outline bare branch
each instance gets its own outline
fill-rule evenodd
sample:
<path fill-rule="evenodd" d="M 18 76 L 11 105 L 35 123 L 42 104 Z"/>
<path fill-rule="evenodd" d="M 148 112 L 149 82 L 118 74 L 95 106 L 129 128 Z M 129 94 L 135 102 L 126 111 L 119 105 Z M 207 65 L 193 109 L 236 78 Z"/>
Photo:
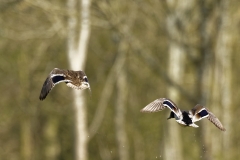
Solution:
<path fill-rule="evenodd" d="M 89 128 L 89 139 L 91 139 L 97 132 L 97 131 L 99 128 L 104 117 L 105 111 L 108 105 L 107 105 L 110 98 L 111 97 L 114 86 L 114 82 L 115 82 L 119 73 L 124 64 L 125 58 L 122 54 L 118 54 L 118 56 L 116 59 L 116 61 L 113 66 L 108 76 L 105 84 L 103 88 L 103 91 L 101 95 L 100 101 L 98 104 L 98 106 L 94 116 L 94 118 Z"/>

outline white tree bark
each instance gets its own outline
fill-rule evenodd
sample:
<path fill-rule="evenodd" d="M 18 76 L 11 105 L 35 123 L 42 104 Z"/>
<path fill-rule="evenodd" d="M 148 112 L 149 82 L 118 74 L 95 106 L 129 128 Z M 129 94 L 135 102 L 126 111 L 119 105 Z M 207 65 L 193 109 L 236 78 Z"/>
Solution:
<path fill-rule="evenodd" d="M 126 110 L 127 92 L 127 88 L 126 83 L 127 85 L 125 71 L 120 72 L 121 76 L 119 76 L 117 83 L 118 93 L 118 97 L 116 107 L 116 115 L 115 119 L 116 127 L 116 134 L 118 145 L 119 155 L 119 159 L 122 160 L 128 160 L 129 158 L 129 151 L 127 135 L 125 127 L 126 127 L 126 120 L 125 122 L 126 115 L 125 117 Z"/>
<path fill-rule="evenodd" d="M 175 159 L 182 160 L 182 147 L 181 135 L 179 131 L 179 125 L 172 119 L 167 122 L 169 123 L 166 137 L 165 138 L 165 149 L 164 147 L 165 156 L 166 160 L 170 160 Z M 169 75 L 176 84 L 180 84 L 182 80 L 182 76 L 184 69 L 184 53 L 181 47 L 173 42 L 171 42 L 169 48 L 170 46 L 169 55 Z M 172 99 L 177 104 L 179 104 L 180 94 L 177 89 L 171 86 L 169 86 L 168 93 L 168 98 Z"/>
<path fill-rule="evenodd" d="M 201 84 L 202 89 L 202 93 L 200 94 L 204 95 L 202 97 L 205 103 L 206 107 L 210 108 L 210 101 L 212 93 L 213 77 L 213 66 L 209 64 L 212 64 L 212 61 L 208 58 L 210 57 L 206 57 L 205 62 L 204 61 L 205 65 L 203 71 L 202 86 Z M 202 143 L 203 147 L 201 152 L 203 159 L 208 160 L 212 159 L 211 158 L 210 148 L 211 146 L 211 141 L 208 139 L 211 139 L 211 132 L 210 128 L 209 121 L 202 121 L 202 126 L 204 126 L 205 127 L 201 127 Z M 208 54 L 210 54 L 209 52 Z M 207 149 L 207 153 L 206 151 Z"/>
<path fill-rule="evenodd" d="M 82 0 L 81 7 L 81 26 L 80 35 L 76 36 L 78 32 L 77 27 L 78 17 L 80 17 L 76 15 L 76 8 L 77 1 L 75 0 L 68 0 L 69 17 L 68 26 L 68 56 L 71 68 L 71 69 L 76 70 L 84 70 L 85 66 L 86 58 L 87 53 L 86 53 L 90 35 L 90 0 Z M 88 159 L 87 150 L 88 140 L 87 123 L 87 119 L 86 104 L 84 96 L 82 91 L 74 90 L 73 89 L 74 95 L 74 104 L 76 112 L 76 148 L 76 159 L 79 160 L 86 160 Z"/>
<path fill-rule="evenodd" d="M 86 57 L 87 53 L 86 53 L 89 40 L 90 36 L 90 0 L 82 0 L 81 7 L 81 25 L 80 36 L 79 34 L 77 38 L 76 36 L 78 32 L 77 33 L 77 28 L 78 16 L 75 14 L 77 13 L 75 8 L 76 6 L 76 0 L 68 0 L 68 4 L 69 10 L 70 15 L 68 23 L 69 24 L 68 37 L 68 54 L 71 68 L 75 70 L 83 69 L 85 67 Z"/>
<path fill-rule="evenodd" d="M 169 36 L 169 57 L 168 70 L 169 76 L 172 80 L 176 84 L 180 85 L 182 81 L 182 77 L 184 70 L 185 53 L 184 50 L 182 43 L 186 40 L 184 36 L 182 35 L 181 30 L 178 26 L 178 22 L 187 25 L 188 23 L 186 19 L 186 10 L 190 8 L 193 4 L 194 1 L 185 1 L 171 0 L 167 0 L 167 4 L 171 12 L 167 15 L 167 19 L 166 23 Z M 164 144 L 165 145 L 164 152 L 165 156 L 164 154 L 166 160 L 170 160 L 175 159 L 182 160 L 182 146 L 181 135 L 179 131 L 179 127 L 177 123 L 173 120 L 169 120 L 168 123 L 170 123 L 168 126 L 167 134 L 165 140 L 166 140 Z M 179 104 L 180 94 L 178 90 L 172 86 L 169 86 L 168 93 L 168 97 L 178 104 Z"/>
<path fill-rule="evenodd" d="M 129 158 L 129 151 L 127 135 L 126 128 L 125 129 L 126 125 L 125 117 L 126 119 L 125 113 L 126 113 L 127 93 L 127 81 L 126 76 L 125 69 L 126 68 L 122 67 L 118 75 L 117 82 L 118 96 L 116 106 L 115 123 L 116 131 L 117 145 L 118 143 L 119 159 L 122 160 L 128 160 Z M 121 42 L 119 47 L 119 51 L 121 55 L 121 59 L 125 60 L 127 58 L 125 58 L 127 50 L 126 49 L 126 44 L 123 39 L 123 42 Z"/>
<path fill-rule="evenodd" d="M 221 102 L 220 104 L 221 96 L 221 91 L 220 84 L 221 86 L 220 80 L 222 76 L 221 73 L 221 67 L 218 58 L 219 58 L 216 54 L 215 57 L 215 62 L 213 70 L 213 77 L 212 90 L 212 94 L 210 102 L 209 107 L 214 114 L 217 115 L 220 120 L 221 120 Z M 211 137 L 210 140 L 211 140 L 210 147 L 210 155 L 209 155 L 211 159 L 220 159 L 221 155 L 220 151 L 222 146 L 221 143 L 219 144 L 222 140 L 221 140 L 222 138 L 220 134 L 218 134 L 220 130 L 216 130 L 216 128 L 212 126 L 211 128 L 210 126 L 210 135 L 207 135 L 207 137 Z M 214 145 L 217 144 L 219 145 Z"/>
<path fill-rule="evenodd" d="M 231 128 L 227 126 L 231 126 L 232 118 L 231 114 L 232 98 L 232 91 L 231 87 L 232 73 L 231 64 L 232 50 L 234 31 L 234 23 L 233 17 L 230 13 L 230 9 L 229 4 L 230 6 L 231 1 L 222 1 L 221 15 L 222 23 L 220 27 L 219 33 L 216 46 L 215 55 L 216 62 L 218 66 L 218 77 L 215 77 L 215 81 L 218 81 L 219 85 L 220 86 L 216 86 L 220 92 L 219 99 L 220 106 L 215 106 L 217 111 L 221 105 L 222 110 L 224 110 L 224 114 L 220 114 L 223 112 L 218 112 L 219 114 L 217 115 L 223 115 L 221 119 L 222 119 L 222 123 L 226 126 L 227 130 L 224 134 L 223 139 L 223 148 L 212 146 L 213 150 L 213 156 L 220 155 L 218 154 L 222 151 L 221 149 L 225 150 L 229 149 L 231 141 L 230 139 L 231 137 Z M 222 154 L 225 156 L 224 159 L 231 159 L 231 153 L 227 154 Z"/>

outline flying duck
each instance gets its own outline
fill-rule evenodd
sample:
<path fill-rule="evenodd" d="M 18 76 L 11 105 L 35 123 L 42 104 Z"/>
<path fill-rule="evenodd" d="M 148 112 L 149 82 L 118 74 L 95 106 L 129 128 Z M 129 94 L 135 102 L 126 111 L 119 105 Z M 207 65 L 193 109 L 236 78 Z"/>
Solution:
<path fill-rule="evenodd" d="M 221 123 L 217 117 L 205 107 L 199 104 L 198 103 L 195 107 L 188 111 L 184 111 L 180 110 L 177 106 L 172 100 L 165 98 L 159 98 L 149 104 L 140 111 L 143 112 L 156 112 L 161 111 L 167 107 L 168 108 L 171 110 L 170 115 L 167 119 L 175 118 L 176 121 L 180 124 L 184 126 L 199 127 L 193 122 L 196 122 L 204 118 L 206 118 L 210 121 L 218 128 L 222 131 L 226 131 L 226 130 Z"/>
<path fill-rule="evenodd" d="M 56 68 L 54 68 L 46 79 L 42 87 L 42 89 L 39 98 L 40 100 L 44 100 L 55 85 L 62 82 L 65 82 L 67 86 L 75 89 L 79 89 L 81 90 L 85 89 L 89 89 L 91 93 L 90 83 L 89 85 L 88 79 L 86 75 L 83 71 L 77 71 L 67 70 Z"/>

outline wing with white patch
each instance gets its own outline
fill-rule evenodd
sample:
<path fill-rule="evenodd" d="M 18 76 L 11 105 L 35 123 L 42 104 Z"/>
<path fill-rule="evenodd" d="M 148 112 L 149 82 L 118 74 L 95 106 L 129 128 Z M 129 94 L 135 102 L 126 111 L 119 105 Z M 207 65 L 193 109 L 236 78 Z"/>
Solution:
<path fill-rule="evenodd" d="M 194 122 L 199 121 L 204 118 L 206 118 L 210 115 L 209 114 L 206 108 L 203 106 L 199 104 L 197 104 L 190 112 L 191 115 L 192 113 L 192 121 Z"/>
<path fill-rule="evenodd" d="M 200 127 L 194 123 L 190 124 L 189 126 L 196 128 Z"/>
<path fill-rule="evenodd" d="M 78 89 L 83 90 L 89 88 L 89 85 L 86 85 L 82 84 L 79 86 L 77 86 L 71 83 L 67 83 L 67 86 L 74 89 Z"/>
<path fill-rule="evenodd" d="M 186 126 L 186 124 L 181 120 L 177 120 L 175 121 L 182 125 Z"/>
<path fill-rule="evenodd" d="M 182 119 L 182 115 L 181 111 L 173 101 L 169 99 L 164 99 L 163 104 L 164 106 L 169 108 L 172 112 L 174 112 L 176 116 L 180 119 Z"/>
<path fill-rule="evenodd" d="M 172 111 L 180 118 L 181 116 L 181 112 L 179 108 L 178 109 L 174 102 L 169 99 L 165 98 L 160 98 L 158 99 L 157 99 L 149 104 L 140 111 L 143 112 L 156 112 L 161 111 L 167 107 L 168 108 Z"/>
<path fill-rule="evenodd" d="M 44 83 L 42 87 L 41 92 L 39 98 L 40 100 L 44 100 L 48 94 L 56 84 L 63 82 L 69 82 L 69 80 L 65 80 L 65 71 L 57 68 L 56 68 L 52 70 L 47 78 Z"/>

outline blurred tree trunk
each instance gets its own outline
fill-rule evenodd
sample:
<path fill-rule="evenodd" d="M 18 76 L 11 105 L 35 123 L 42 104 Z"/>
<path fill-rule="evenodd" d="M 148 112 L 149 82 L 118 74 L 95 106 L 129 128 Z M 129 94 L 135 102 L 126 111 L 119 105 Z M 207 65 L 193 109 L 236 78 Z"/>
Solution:
<path fill-rule="evenodd" d="M 31 108 L 29 109 L 24 108 L 27 106 L 29 106 L 28 101 L 26 97 L 29 97 L 29 92 L 28 92 L 30 88 L 29 87 L 29 70 L 25 67 L 29 67 L 24 64 L 27 64 L 29 59 L 28 60 L 28 56 L 24 52 L 19 54 L 18 63 L 19 68 L 21 68 L 19 71 L 19 80 L 21 88 L 21 94 L 19 94 L 20 106 L 21 112 L 20 131 L 20 137 L 21 135 L 20 141 L 21 145 L 20 149 L 21 159 L 24 160 L 30 160 L 32 159 L 33 147 L 32 141 L 31 122 L 31 118 L 30 114 L 31 112 Z"/>
<path fill-rule="evenodd" d="M 203 65 L 201 65 L 202 69 L 201 75 L 199 75 L 200 77 L 198 78 L 202 81 L 198 83 L 200 92 L 201 99 L 201 104 L 205 105 L 207 108 L 211 109 L 210 105 L 209 101 L 210 102 L 212 91 L 213 74 L 213 72 L 212 59 L 211 55 L 212 55 L 207 48 L 200 50 L 205 52 L 199 54 L 203 54 L 203 62 L 202 60 Z M 208 119 L 201 122 L 204 127 L 198 128 L 202 131 L 199 133 L 200 141 L 201 147 L 199 148 L 202 148 L 200 153 L 202 156 L 204 160 L 211 160 L 211 154 L 210 156 L 211 150 L 211 141 L 208 140 L 212 138 L 211 136 L 211 132 Z"/>
<path fill-rule="evenodd" d="M 214 94 L 214 99 L 213 106 L 214 112 L 219 118 L 227 129 L 227 130 L 222 137 L 221 134 L 217 134 L 218 130 L 215 130 L 211 133 L 214 135 L 218 135 L 220 136 L 213 136 L 212 143 L 212 154 L 213 158 L 230 159 L 231 153 L 226 154 L 222 154 L 222 150 L 228 150 L 231 144 L 230 145 L 231 139 L 230 141 L 231 135 L 231 128 L 226 127 L 231 126 L 232 116 L 231 117 L 232 95 L 231 84 L 232 70 L 231 66 L 232 48 L 234 44 L 233 38 L 234 34 L 234 24 L 233 18 L 231 14 L 231 9 L 232 9 L 230 5 L 232 1 L 221 1 L 221 5 L 220 9 L 221 13 L 221 24 L 219 29 L 219 33 L 216 44 L 215 53 L 215 71 Z M 220 141 L 217 141 L 223 139 L 223 145 L 213 145 Z M 224 114 L 220 111 L 223 110 Z"/>
<path fill-rule="evenodd" d="M 219 62 L 219 58 L 222 58 L 220 57 L 215 52 L 215 61 L 213 71 L 212 91 L 212 97 L 210 101 L 209 107 L 212 112 L 221 120 L 222 120 L 221 111 L 222 110 L 221 103 L 221 77 L 222 79 L 221 65 Z M 210 136 L 211 137 L 210 140 L 210 159 L 221 159 L 222 153 L 221 154 L 222 144 L 218 142 L 222 142 L 222 137 L 220 133 L 219 135 L 219 130 L 212 126 L 211 125 L 209 135 L 207 135 L 207 137 L 208 141 Z M 217 143 L 218 145 L 216 145 Z"/>
<path fill-rule="evenodd" d="M 116 135 L 118 147 L 119 155 L 119 159 L 122 160 L 128 160 L 129 158 L 129 151 L 127 135 L 126 128 L 126 123 L 125 118 L 126 120 L 127 93 L 127 84 L 125 67 L 122 67 L 119 72 L 118 75 L 117 82 L 118 96 L 116 106 L 116 115 L 115 119 Z M 119 50 L 119 54 L 121 54 L 122 55 L 118 58 L 124 59 L 122 60 L 125 61 L 126 51 L 127 53 L 126 46 L 127 48 L 126 44 L 123 39 L 123 41 L 120 43 Z"/>
<path fill-rule="evenodd" d="M 100 100 L 97 107 L 94 117 L 91 124 L 89 128 L 89 139 L 91 139 L 97 132 L 100 127 L 104 117 L 106 108 L 107 108 L 109 101 L 110 98 L 114 89 L 114 85 L 117 78 L 118 72 L 123 69 L 121 68 L 123 67 L 125 62 L 125 58 L 122 58 L 123 55 L 119 54 L 116 58 L 116 60 L 113 65 L 110 72 L 107 77 L 106 80 L 105 85 L 104 85 Z"/>
<path fill-rule="evenodd" d="M 26 117 L 21 118 L 21 131 L 20 129 L 21 133 L 21 159 L 24 160 L 31 160 L 32 156 L 32 142 L 31 137 L 32 139 L 31 127 L 30 127 L 31 125 L 29 116 L 24 116 Z"/>
<path fill-rule="evenodd" d="M 45 160 L 57 160 L 60 152 L 60 148 L 57 137 L 58 131 L 58 119 L 57 119 L 54 117 L 50 117 L 44 129 L 44 136 L 46 141 L 46 145 L 44 149 L 45 149 Z"/>
<path fill-rule="evenodd" d="M 169 38 L 169 53 L 168 74 L 172 81 L 176 84 L 181 85 L 184 68 L 185 60 L 185 52 L 183 43 L 187 41 L 184 35 L 184 21 L 188 24 L 186 19 L 187 17 L 187 10 L 193 5 L 193 1 L 189 1 L 167 0 L 167 6 L 169 10 L 167 17 L 166 26 Z M 170 119 L 169 123 L 167 132 L 164 144 L 164 150 L 165 158 L 170 160 L 175 159 L 182 160 L 182 146 L 181 135 L 179 131 L 179 127 L 177 123 Z M 180 94 L 178 90 L 173 86 L 169 86 L 168 93 L 168 98 L 172 99 L 176 104 L 181 104 L 179 100 L 180 100 Z"/>
<path fill-rule="evenodd" d="M 68 56 L 71 68 L 71 69 L 76 70 L 84 70 L 85 66 L 86 59 L 87 53 L 87 48 L 89 40 L 90 34 L 90 0 L 82 0 L 81 3 L 81 27 L 79 36 L 75 36 L 79 34 L 77 27 L 78 26 L 77 22 L 79 21 L 76 9 L 77 0 L 68 0 L 69 17 L 68 24 Z M 87 120 L 86 104 L 83 92 L 77 90 L 73 90 L 74 100 L 74 104 L 76 112 L 76 159 L 79 160 L 87 160 L 88 158 L 87 149 L 88 143 Z"/>
<path fill-rule="evenodd" d="M 215 39 L 215 32 L 210 32 L 212 31 L 208 28 L 211 28 L 216 25 L 214 22 L 217 18 L 215 16 L 213 21 L 211 18 L 212 12 L 216 11 L 208 9 L 211 8 L 213 2 L 209 1 L 198 1 L 198 5 L 200 8 L 200 15 L 201 15 L 199 24 L 200 24 L 199 36 L 200 40 L 200 46 L 198 63 L 195 63 L 197 71 L 198 71 L 196 88 L 197 86 L 198 94 L 199 98 L 201 98 L 199 103 L 206 106 L 207 108 L 211 109 L 211 107 L 210 102 L 212 93 L 213 77 L 213 56 L 214 58 L 212 45 L 213 43 L 213 39 Z M 211 132 L 209 124 L 209 121 L 205 120 L 204 120 L 200 122 L 204 127 L 199 128 L 200 132 L 196 132 L 199 134 L 200 140 L 199 138 L 200 142 L 199 144 L 203 147 L 200 147 L 200 154 L 203 158 L 205 160 L 211 160 L 211 141 L 208 140 L 212 138 L 211 136 Z"/>
<path fill-rule="evenodd" d="M 175 159 L 182 160 L 182 146 L 181 135 L 179 131 L 179 125 L 172 119 L 167 123 L 172 123 L 168 125 L 168 128 L 164 144 L 165 145 L 164 150 L 165 148 L 165 159 L 170 160 Z M 173 42 L 170 42 L 169 61 L 169 67 L 168 65 L 169 71 L 169 75 L 176 84 L 180 84 L 182 80 L 182 76 L 184 68 L 184 54 L 182 48 L 178 45 Z M 175 88 L 171 86 L 169 86 L 168 93 L 168 97 L 173 100 L 176 104 L 179 104 L 180 100 L 180 95 L 179 91 Z"/>

